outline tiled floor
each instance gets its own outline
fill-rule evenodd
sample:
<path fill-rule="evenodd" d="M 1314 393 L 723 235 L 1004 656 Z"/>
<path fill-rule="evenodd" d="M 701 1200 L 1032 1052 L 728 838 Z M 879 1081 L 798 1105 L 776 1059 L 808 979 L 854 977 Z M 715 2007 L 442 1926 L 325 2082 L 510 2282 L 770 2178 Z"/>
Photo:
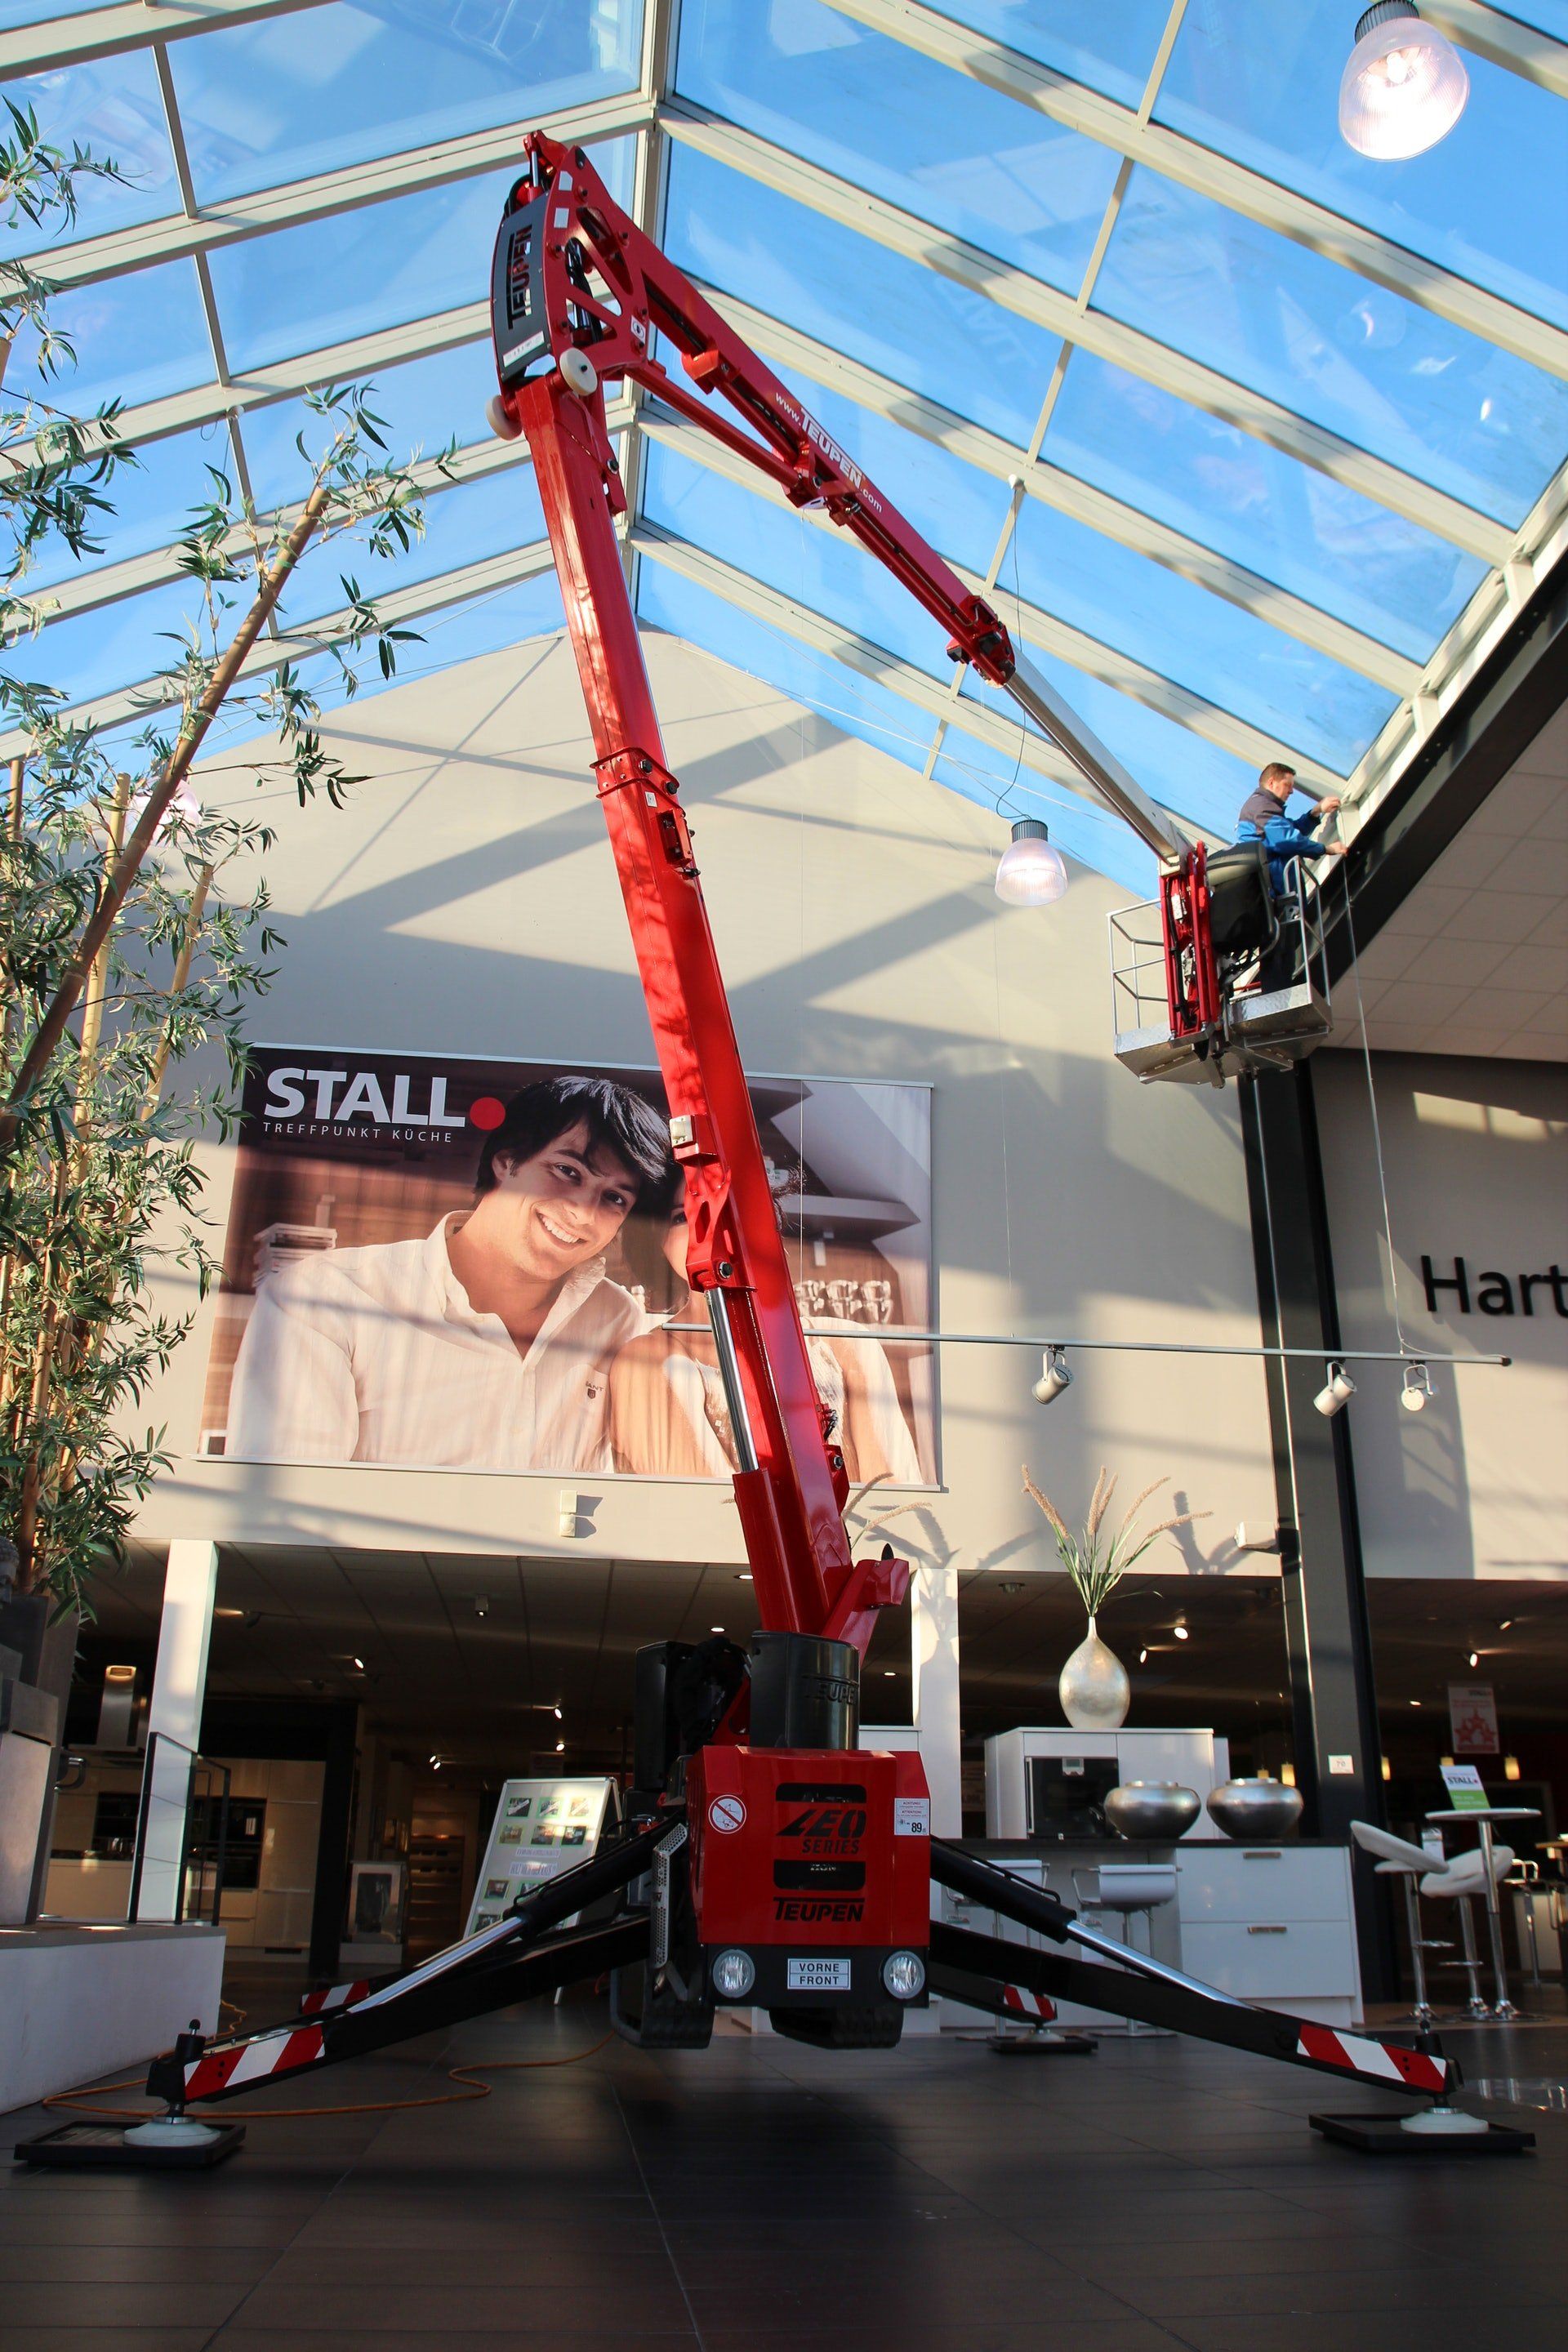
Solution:
<path fill-rule="evenodd" d="M 614 2042 L 580 2063 L 500 2074 L 486 2103 L 255 2125 L 238 2158 L 205 2177 L 0 2175 L 0 2352 L 1463 2352 L 1568 2343 L 1568 2116 L 1499 2104 L 1489 2111 L 1536 2129 L 1539 2155 L 1488 2164 L 1366 2159 L 1320 2143 L 1303 2120 L 1312 2106 L 1376 2109 L 1379 2100 L 1318 2077 L 1176 2040 L 1105 2041 L 1094 2060 L 999 2060 L 974 2043 L 913 2042 L 899 2053 L 837 2056 L 726 2030 L 707 2054 L 649 2056 Z M 512 2013 L 308 2082 L 279 2106 L 436 2095 L 452 2062 L 561 2057 L 588 2047 L 605 2029 L 596 2004 Z M 1468 2074 L 1525 2084 L 1568 2077 L 1568 2030 L 1554 2026 L 1454 2036 Z M 2 2150 L 40 2126 L 37 2112 L 0 2118 Z"/>

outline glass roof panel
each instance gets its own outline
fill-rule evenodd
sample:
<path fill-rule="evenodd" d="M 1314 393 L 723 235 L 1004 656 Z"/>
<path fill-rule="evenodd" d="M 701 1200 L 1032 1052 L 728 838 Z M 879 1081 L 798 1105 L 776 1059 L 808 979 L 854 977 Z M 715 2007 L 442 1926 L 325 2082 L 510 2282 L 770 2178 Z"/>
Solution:
<path fill-rule="evenodd" d="M 38 636 L 12 647 L 6 657 L 7 672 L 17 678 L 59 689 L 73 706 L 147 679 L 176 662 L 180 651 L 165 633 L 183 635 L 188 621 L 200 614 L 203 597 L 195 583 L 183 579 L 47 625 Z"/>
<path fill-rule="evenodd" d="M 680 636 L 799 702 L 920 774 L 923 770 L 933 730 L 933 719 L 915 705 L 788 636 L 651 560 L 639 566 L 638 618 Z M 1074 796 L 1027 774 L 1007 800 L 1008 815 L 1045 814 L 1060 845 L 1082 861 L 1126 881 L 1130 875 L 1117 872 L 1121 845 L 1111 837 L 1119 831 L 1137 854 L 1139 845 L 1112 820 L 1103 820 Z M 994 808 L 1011 778 L 1014 760 L 951 730 L 938 777 L 970 799 Z M 998 831 L 998 853 L 1005 837 Z"/>
<path fill-rule="evenodd" d="M 191 509 L 212 495 L 205 467 L 212 465 L 235 479 L 227 426 L 220 422 L 137 446 L 138 465 L 119 469 L 102 491 L 114 510 L 90 533 L 103 550 L 80 565 L 58 536 L 47 540 L 28 577 L 29 587 L 39 587 L 153 551 L 179 538 Z"/>
<path fill-rule="evenodd" d="M 932 772 L 935 780 L 965 798 L 995 809 L 1003 824 L 1029 815 L 1043 818 L 1055 845 L 1068 855 L 1142 897 L 1152 894 L 1157 861 L 1121 821 L 1064 786 L 1055 786 L 1026 769 L 999 748 L 956 727 L 949 730 Z M 997 906 L 997 919 L 1005 919 L 1005 911 Z"/>
<path fill-rule="evenodd" d="M 460 664 L 558 631 L 564 625 L 559 587 L 552 570 L 531 579 L 436 610 L 412 623 L 419 640 L 397 646 L 397 666 L 390 679 L 384 679 L 374 659 L 358 665 L 360 682 L 353 701 L 361 704 L 387 689 L 442 673 Z M 293 663 L 296 674 L 324 711 L 340 708 L 350 700 L 337 661 L 325 653 Z M 237 742 L 254 738 L 254 722 L 243 715 L 214 731 Z M 292 798 L 292 785 L 282 789 Z"/>
<path fill-rule="evenodd" d="M 86 13 L 103 5 L 103 0 L 50 0 L 50 5 L 43 5 L 43 0 L 0 0 L 0 29 L 11 29 Z"/>
<path fill-rule="evenodd" d="M 634 88 L 638 78 L 642 0 L 597 0 L 595 5 L 562 6 L 559 0 L 512 0 L 511 5 L 474 7 L 469 0 L 334 0 L 310 12 L 308 37 L 286 16 L 172 43 L 169 53 L 198 202 L 205 204 L 446 140 Z"/>
<path fill-rule="evenodd" d="M 1095 290 L 1094 306 L 1247 385 L 1488 514 L 1517 524 L 1568 451 L 1568 385 L 1223 206 L 1139 168 L 1133 173 Z"/>
<path fill-rule="evenodd" d="M 50 213 L 38 228 L 22 220 L 15 229 L 0 228 L 0 255 L 33 253 L 46 247 L 53 249 L 181 211 L 181 201 L 164 108 L 150 51 L 142 50 L 6 83 L 0 95 L 23 111 L 34 110 L 45 141 L 69 154 L 79 143 L 100 163 L 112 163 L 121 175 L 120 182 L 84 178 L 78 183 L 76 221 L 63 226 L 60 214 Z"/>
<path fill-rule="evenodd" d="M 680 91 L 800 156 L 1057 286 L 1077 292 L 1120 162 L 1107 149 L 837 14 L 819 0 L 773 0 L 764 19 L 752 0 L 684 0 L 677 80 Z"/>
<path fill-rule="evenodd" d="M 853 542 L 812 525 L 788 506 L 758 497 L 667 448 L 651 445 L 644 474 L 644 509 L 651 520 L 778 592 L 810 607 L 944 681 L 952 667 L 945 661 L 943 634 L 909 594 Z"/>
<path fill-rule="evenodd" d="M 1113 6 L 1086 7 L 1081 0 L 938 0 L 936 12 L 1134 108 L 1140 103 L 1170 10 L 1170 0 L 1117 0 Z"/>
<path fill-rule="evenodd" d="M 1394 696 L 1250 614 L 1037 501 L 1025 501 L 1015 534 L 1017 586 L 1025 599 L 1256 726 L 1342 773 L 1347 773 L 1397 703 Z M 999 583 L 1002 605 L 1015 572 L 1011 556 Z"/>
<path fill-rule="evenodd" d="M 1060 660 L 1034 652 L 1031 657 L 1058 691 L 1152 796 L 1222 840 L 1232 837 L 1240 804 L 1256 785 L 1257 768 L 1116 688 Z M 1017 726 L 1021 716 L 1005 693 L 988 687 L 971 672 L 966 677 L 961 702 L 978 701 Z"/>
<path fill-rule="evenodd" d="M 216 249 L 209 260 L 230 366 L 242 370 L 488 299 L 491 254 L 510 174 L 486 175 L 386 200 Z M 594 159 L 612 194 L 626 202 L 636 142 L 623 139 L 595 145 Z"/>
<path fill-rule="evenodd" d="M 55 376 L 44 376 L 37 366 L 37 343 L 29 329 L 18 335 L 6 373 L 6 392 L 25 392 L 80 415 L 115 397 L 130 407 L 205 383 L 213 375 L 214 360 L 194 261 L 181 259 L 63 291 L 50 304 L 50 322 L 75 346 L 76 366 L 64 363 Z"/>
<path fill-rule="evenodd" d="M 1424 662 L 1486 573 L 1485 564 L 1327 476 L 1079 347 L 1067 370 L 1042 452 L 1044 457 L 1415 659 Z"/>
<path fill-rule="evenodd" d="M 402 463 L 417 449 L 426 457 L 438 452 L 455 436 L 460 447 L 491 438 L 482 408 L 496 386 L 492 347 L 488 337 L 391 368 L 367 371 L 372 411 L 385 420 L 384 435 L 391 458 Z M 316 452 L 326 446 L 335 427 L 300 399 L 245 412 L 240 426 L 254 497 L 258 508 L 266 509 L 300 495 L 302 461 L 295 442 L 302 433 L 307 448 Z"/>
<path fill-rule="evenodd" d="M 531 467 L 519 463 L 500 479 L 488 478 L 441 491 L 425 499 L 426 533 L 408 551 L 386 562 L 373 557 L 363 540 L 344 536 L 310 548 L 291 576 L 280 610 L 289 625 L 299 626 L 341 608 L 345 602 L 343 575 L 355 579 L 363 592 L 375 600 L 486 558 L 542 540 L 544 528 Z"/>
<path fill-rule="evenodd" d="M 1059 347 L 1058 340 L 970 290 L 861 237 L 844 223 L 814 212 L 677 142 L 671 144 L 664 247 L 681 268 L 916 392 L 1018 444 L 1028 442 Z"/>
<path fill-rule="evenodd" d="M 683 638 L 816 711 L 840 728 L 915 768 L 923 768 L 933 721 L 914 705 L 826 655 L 822 655 L 649 558 L 638 564 L 638 620 Z"/>
<path fill-rule="evenodd" d="M 1270 732 L 1345 773 L 1394 707 L 1395 697 L 1260 619 L 1089 527 L 1031 500 L 1025 502 L 996 597 L 1002 606 L 1014 579 L 1026 600 Z M 944 556 L 984 574 L 1005 516 L 1009 495 L 1005 484 L 794 371 L 779 371 L 830 433 Z"/>
<path fill-rule="evenodd" d="M 1469 51 L 1464 59 L 1471 86 L 1467 108 L 1449 135 L 1424 153 L 1394 165 L 1356 152 L 1338 132 L 1338 87 L 1352 36 L 1342 0 L 1208 0 L 1186 15 L 1156 102 L 1156 119 L 1340 214 L 1365 223 L 1398 244 L 1558 323 L 1568 323 L 1568 189 L 1563 171 L 1563 102 L 1548 91 Z"/>
<path fill-rule="evenodd" d="M 875 485 L 899 507 L 929 543 L 952 561 L 984 572 L 1007 511 L 1011 493 L 1005 483 L 783 362 L 763 345 L 763 356 Z M 772 505 L 779 494 L 764 486 L 762 495 Z"/>

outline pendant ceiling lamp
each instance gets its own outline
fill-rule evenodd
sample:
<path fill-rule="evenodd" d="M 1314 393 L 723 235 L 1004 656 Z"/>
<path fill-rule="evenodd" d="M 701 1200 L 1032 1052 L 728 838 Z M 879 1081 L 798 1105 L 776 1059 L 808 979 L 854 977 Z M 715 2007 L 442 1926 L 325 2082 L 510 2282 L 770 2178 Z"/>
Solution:
<path fill-rule="evenodd" d="M 1011 906 L 1036 907 L 1053 903 L 1066 893 L 1068 878 L 1064 859 L 1049 840 L 1047 824 L 1037 819 L 1022 819 L 1012 824 L 1010 843 L 998 862 L 994 886 L 997 896 Z"/>
<path fill-rule="evenodd" d="M 1469 87 L 1466 68 L 1456 49 L 1441 33 L 1423 20 L 1410 0 L 1380 0 L 1357 21 L 1355 40 L 1340 86 L 1339 121 L 1342 137 L 1356 151 L 1380 160 L 1406 159 L 1426 151 L 1450 131 L 1465 107 Z"/>

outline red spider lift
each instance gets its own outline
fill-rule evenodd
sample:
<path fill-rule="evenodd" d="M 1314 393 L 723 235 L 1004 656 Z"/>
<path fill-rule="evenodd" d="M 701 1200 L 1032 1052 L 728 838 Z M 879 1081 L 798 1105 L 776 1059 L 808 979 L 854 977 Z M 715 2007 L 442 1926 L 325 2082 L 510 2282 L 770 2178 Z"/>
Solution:
<path fill-rule="evenodd" d="M 879 1610 L 904 1599 L 910 1570 L 889 1554 L 856 1560 L 843 1521 L 847 1475 L 817 1400 L 677 780 L 668 769 L 614 526 L 626 499 L 605 414 L 605 385 L 626 378 L 759 467 L 797 507 L 820 507 L 889 569 L 949 634 L 949 652 L 1010 693 L 1174 873 L 1194 871 L 1171 823 L 1019 656 L 997 614 L 960 580 L 610 197 L 584 152 L 533 132 L 503 216 L 491 279 L 500 433 L 528 437 L 593 732 L 597 787 L 616 861 L 668 1097 L 673 1151 L 685 1171 L 690 1278 L 710 1316 L 740 1461 L 733 1482 L 762 1627 L 748 1657 L 728 1641 L 651 1645 L 637 1660 L 635 1785 L 616 1842 L 517 1903 L 505 1918 L 404 1974 L 309 1996 L 300 2018 L 276 2030 L 208 2040 L 193 2031 L 151 2069 L 147 2086 L 172 2112 L 147 2161 L 177 2161 L 186 2112 L 609 1971 L 616 2028 L 643 2047 L 703 2047 L 721 2008 L 760 2005 L 780 2032 L 826 2047 L 895 2044 L 907 2010 L 937 1992 L 1006 2019 L 1068 2000 L 1359 2082 L 1445 2099 L 1458 2072 L 1434 2047 L 1352 2034 L 1245 2004 L 1088 1927 L 1064 1903 L 932 1835 L 920 1758 L 856 1748 L 859 1668 Z M 931 1919 L 933 1882 L 1059 1948 L 1005 1942 Z M 690 390 L 655 356 L 656 335 L 679 360 Z"/>

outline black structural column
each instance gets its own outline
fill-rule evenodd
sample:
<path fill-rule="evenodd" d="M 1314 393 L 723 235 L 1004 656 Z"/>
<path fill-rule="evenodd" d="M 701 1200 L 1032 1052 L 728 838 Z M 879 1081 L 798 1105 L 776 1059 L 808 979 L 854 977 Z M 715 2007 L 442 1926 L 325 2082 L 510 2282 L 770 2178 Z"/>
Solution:
<path fill-rule="evenodd" d="M 1383 1821 L 1381 1755 L 1348 1414 L 1324 1419 L 1312 1406 L 1341 1339 L 1310 1066 L 1241 1083 L 1240 1097 L 1264 1344 L 1313 1350 L 1310 1358 L 1266 1359 L 1275 1463 L 1296 1769 L 1304 1801 L 1303 1832 L 1349 1844 L 1352 1820 Z M 1364 1856 L 1354 1869 L 1363 1995 L 1388 1998 L 1394 1990 L 1387 1915 Z"/>

